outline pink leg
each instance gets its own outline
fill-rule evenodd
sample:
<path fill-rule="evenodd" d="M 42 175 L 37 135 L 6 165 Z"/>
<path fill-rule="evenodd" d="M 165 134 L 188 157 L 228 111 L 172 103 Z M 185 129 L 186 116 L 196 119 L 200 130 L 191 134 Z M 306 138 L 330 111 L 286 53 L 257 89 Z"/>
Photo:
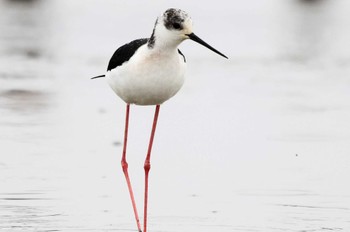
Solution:
<path fill-rule="evenodd" d="M 150 159 L 153 141 L 157 123 L 159 113 L 160 105 L 157 105 L 155 111 L 154 119 L 152 128 L 150 140 L 147 154 L 144 165 L 145 175 L 145 186 L 144 205 L 144 231 L 142 232 L 147 232 L 147 216 L 148 196 L 148 176 L 151 165 L 150 164 Z"/>
<path fill-rule="evenodd" d="M 121 163 L 122 167 L 126 180 L 130 196 L 135 217 L 138 229 L 139 232 L 141 232 L 141 227 L 138 214 L 136 205 L 132 188 L 128 172 L 128 164 L 126 160 L 126 154 L 127 142 L 128 132 L 129 118 L 129 114 L 130 106 L 131 105 L 127 104 L 126 109 L 126 117 L 125 124 L 124 139 L 123 150 Z"/>

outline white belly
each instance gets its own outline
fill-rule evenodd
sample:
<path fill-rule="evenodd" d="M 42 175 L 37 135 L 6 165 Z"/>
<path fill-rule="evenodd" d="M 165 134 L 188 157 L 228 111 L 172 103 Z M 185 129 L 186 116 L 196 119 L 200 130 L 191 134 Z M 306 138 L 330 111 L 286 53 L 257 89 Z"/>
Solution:
<path fill-rule="evenodd" d="M 161 104 L 176 94 L 182 86 L 184 82 L 184 77 L 186 65 L 182 58 L 177 51 L 170 54 L 151 54 L 146 46 L 139 49 L 130 60 L 117 68 L 107 72 L 106 77 L 109 84 L 117 95 L 123 99 L 127 103 L 141 105 L 154 105 Z"/>

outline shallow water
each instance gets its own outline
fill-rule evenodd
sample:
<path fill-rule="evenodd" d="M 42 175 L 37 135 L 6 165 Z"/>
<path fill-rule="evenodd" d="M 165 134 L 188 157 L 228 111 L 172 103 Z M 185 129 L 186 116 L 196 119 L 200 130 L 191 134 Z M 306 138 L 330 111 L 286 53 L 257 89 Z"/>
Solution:
<path fill-rule="evenodd" d="M 350 231 L 350 191 L 348 178 L 350 174 L 350 93 L 349 89 L 350 61 L 349 2 L 342 0 L 296 1 L 218 1 L 199 4 L 184 2 L 153 2 L 141 8 L 136 3 L 92 0 L 83 1 L 3 0 L 0 6 L 0 231 L 136 231 L 129 199 L 120 165 L 120 158 L 125 106 L 113 93 L 103 80 L 90 81 L 89 77 L 102 73 L 115 48 L 132 39 L 149 35 L 157 14 L 170 6 L 177 6 L 190 12 L 194 20 L 196 33 L 231 59 L 225 60 L 200 46 L 187 41 L 180 47 L 188 62 L 188 73 L 185 85 L 178 95 L 162 106 L 153 151 L 150 190 L 149 231 L 199 231 L 203 232 L 250 231 Z M 143 165 L 154 108 L 150 107 L 131 107 L 129 149 L 129 166 L 138 204 L 141 213 L 143 184 Z"/>

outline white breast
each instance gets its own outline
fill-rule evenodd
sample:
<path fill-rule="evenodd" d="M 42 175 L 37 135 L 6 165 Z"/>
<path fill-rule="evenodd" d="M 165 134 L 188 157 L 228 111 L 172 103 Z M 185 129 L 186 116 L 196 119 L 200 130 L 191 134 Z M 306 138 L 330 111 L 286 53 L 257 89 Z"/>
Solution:
<path fill-rule="evenodd" d="M 152 105 L 161 104 L 176 94 L 182 86 L 184 82 L 184 77 L 186 65 L 182 56 L 178 53 L 177 49 L 169 51 L 156 52 L 154 49 L 149 49 L 146 44 L 139 48 L 135 54 L 126 62 L 114 69 L 107 72 L 106 76 L 109 84 L 116 94 L 120 97 L 127 103 L 141 105 Z"/>

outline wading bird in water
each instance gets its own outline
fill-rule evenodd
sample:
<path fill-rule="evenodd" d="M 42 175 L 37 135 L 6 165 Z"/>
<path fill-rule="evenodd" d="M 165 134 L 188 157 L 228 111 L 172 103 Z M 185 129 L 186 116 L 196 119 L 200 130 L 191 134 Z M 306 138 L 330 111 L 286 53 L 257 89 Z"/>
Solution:
<path fill-rule="evenodd" d="M 204 46 L 218 54 L 226 58 L 227 57 L 206 43 L 193 33 L 192 28 L 192 21 L 189 15 L 185 12 L 179 9 L 170 8 L 157 18 L 153 31 L 150 38 L 138 39 L 122 46 L 116 50 L 109 62 L 106 74 L 91 78 L 105 77 L 113 90 L 126 104 L 126 113 L 124 137 L 123 149 L 121 163 L 123 172 L 125 176 L 138 229 L 141 232 L 141 226 L 130 180 L 128 172 L 128 164 L 126 160 L 126 155 L 128 131 L 130 104 L 141 105 L 155 105 L 155 112 L 148 149 L 144 165 L 145 175 L 144 204 L 144 211 L 143 232 L 147 232 L 148 183 L 148 179 L 150 166 L 151 151 L 159 113 L 160 105 L 172 97 L 179 91 L 183 84 L 186 67 L 186 58 L 178 48 L 179 44 L 185 40 L 190 39 Z"/>

